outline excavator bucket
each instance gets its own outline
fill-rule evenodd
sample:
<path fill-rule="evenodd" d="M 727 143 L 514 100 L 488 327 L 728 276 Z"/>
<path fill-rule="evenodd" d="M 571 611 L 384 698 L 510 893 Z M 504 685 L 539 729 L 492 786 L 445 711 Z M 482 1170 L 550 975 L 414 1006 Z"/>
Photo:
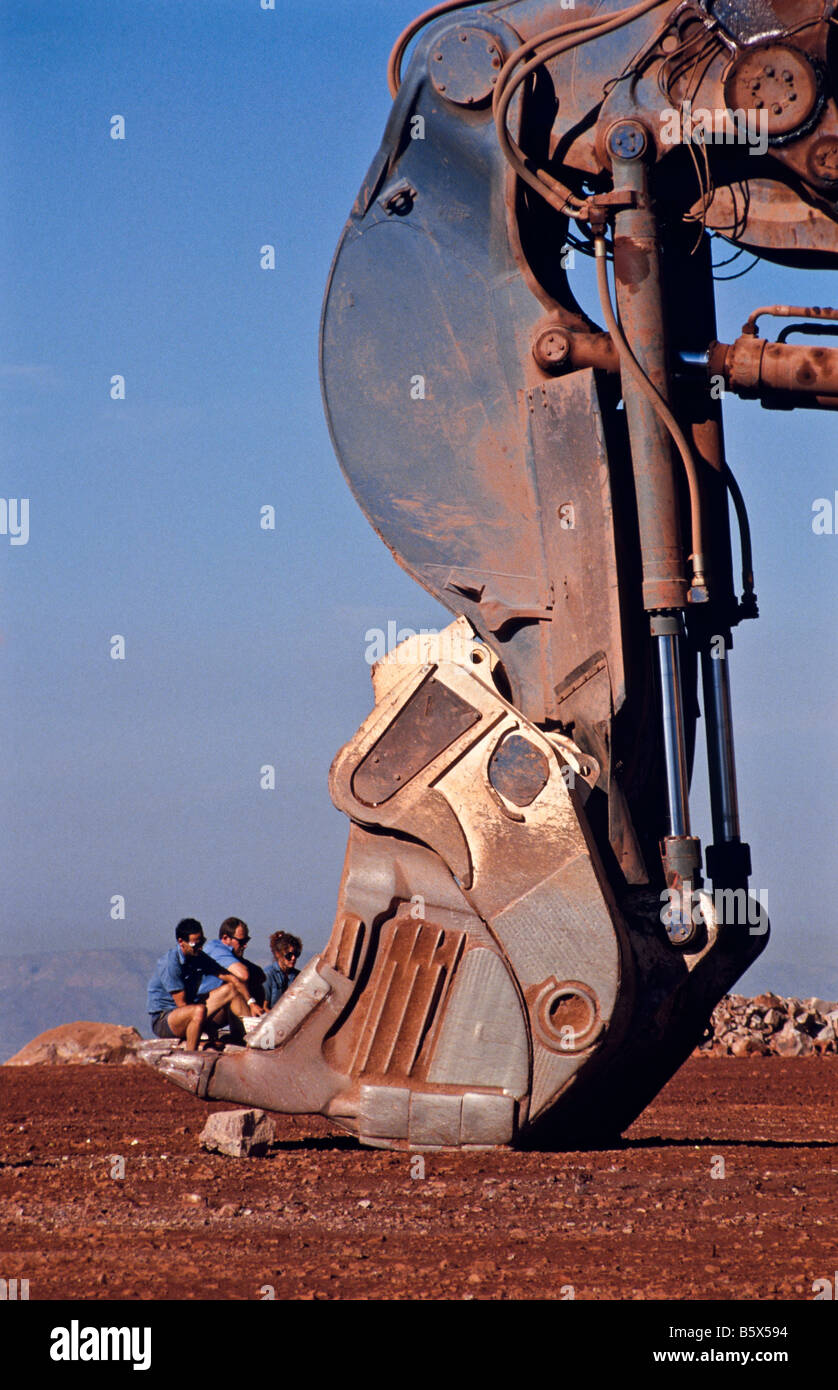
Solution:
<path fill-rule="evenodd" d="M 725 455 L 721 397 L 732 390 L 770 407 L 834 408 L 838 402 L 838 351 L 760 339 L 759 317 L 838 318 L 834 310 L 763 306 L 732 345 L 717 341 L 709 234 L 802 269 L 838 255 L 834 36 L 822 0 L 764 0 L 642 0 L 627 7 L 515 0 L 495 5 L 443 4 L 399 38 L 391 63 L 392 114 L 335 256 L 323 311 L 321 361 L 325 405 L 336 453 L 358 503 L 400 564 L 454 615 L 445 631 L 409 638 L 373 667 L 374 711 L 332 764 L 330 794 L 351 827 L 330 941 L 239 1046 L 198 1054 L 166 1042 L 147 1044 L 146 1060 L 193 1094 L 289 1113 L 321 1113 L 368 1145 L 412 1149 L 513 1144 L 588 1145 L 615 1139 L 700 1042 L 713 1008 L 768 942 L 768 916 L 748 889 L 751 856 L 739 830 L 729 671 L 734 629 L 757 612 L 746 509 Z M 690 825 L 689 789 L 700 713 L 705 727 L 713 837 L 705 852 Z M 584 311 L 574 292 L 574 265 L 592 257 L 601 323 Z M 723 113 L 697 155 L 690 113 Z M 735 587 L 729 503 L 737 518 L 743 590 Z"/>
<path fill-rule="evenodd" d="M 147 1044 L 145 1056 L 170 1079 L 203 1098 L 238 1101 L 285 1113 L 321 1112 L 369 1145 L 395 1148 L 482 1147 L 525 1140 L 582 1144 L 615 1138 L 692 1049 L 714 1004 L 762 945 L 760 938 L 719 931 L 710 894 L 696 894 L 694 909 L 701 926 L 686 951 L 671 948 L 662 929 L 659 897 L 645 892 L 618 908 L 583 812 L 600 769 L 567 738 L 541 732 L 502 697 L 492 677 L 493 658 L 462 618 L 437 637 L 410 639 L 374 671 L 377 706 L 356 737 L 337 756 L 330 775 L 333 800 L 353 819 L 332 938 L 247 1038 L 247 1047 L 229 1047 L 222 1053 L 189 1053 L 163 1043 Z"/>

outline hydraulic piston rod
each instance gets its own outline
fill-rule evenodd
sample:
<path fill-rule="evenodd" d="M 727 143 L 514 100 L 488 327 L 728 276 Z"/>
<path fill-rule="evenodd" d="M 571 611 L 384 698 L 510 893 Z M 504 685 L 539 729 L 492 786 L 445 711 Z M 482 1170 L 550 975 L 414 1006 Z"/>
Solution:
<path fill-rule="evenodd" d="M 728 842 L 739 838 L 740 829 L 732 728 L 730 690 L 726 651 L 715 657 L 706 650 L 702 654 L 702 672 L 711 799 L 711 809 L 714 839 L 718 842 Z"/>
<path fill-rule="evenodd" d="M 723 635 L 724 651 L 718 651 L 712 646 L 703 648 L 701 658 L 712 820 L 714 842 L 706 848 L 707 873 L 719 887 L 735 887 L 746 886 L 751 870 L 750 847 L 741 841 L 733 735 L 729 671 L 730 632 Z"/>
<path fill-rule="evenodd" d="M 689 797 L 685 742 L 682 692 L 680 668 L 678 620 L 673 618 L 657 620 L 656 626 L 673 629 L 656 632 L 654 638 L 659 661 L 666 775 L 669 837 L 680 838 L 690 836 Z"/>

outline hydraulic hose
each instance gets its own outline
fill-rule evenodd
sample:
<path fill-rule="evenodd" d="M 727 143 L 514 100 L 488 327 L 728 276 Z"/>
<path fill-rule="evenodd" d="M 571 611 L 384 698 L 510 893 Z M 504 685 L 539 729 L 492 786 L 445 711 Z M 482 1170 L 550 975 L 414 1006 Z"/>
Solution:
<path fill-rule="evenodd" d="M 724 462 L 724 478 L 736 511 L 739 533 L 742 574 L 743 596 L 746 600 L 754 598 L 754 584 L 751 535 L 748 515 L 743 495 L 737 481 L 728 464 Z"/>
<path fill-rule="evenodd" d="M 521 179 L 538 192 L 558 211 L 575 218 L 584 216 L 584 203 L 554 177 L 528 159 L 509 133 L 507 125 L 508 108 L 518 88 L 530 74 L 547 62 L 581 45 L 620 28 L 670 0 L 640 0 L 640 2 L 606 20 L 591 18 L 575 21 L 547 30 L 528 41 L 512 53 L 501 69 L 493 98 L 493 107 L 498 137 L 503 153 Z M 534 53 L 533 57 L 518 67 L 528 53 Z"/>

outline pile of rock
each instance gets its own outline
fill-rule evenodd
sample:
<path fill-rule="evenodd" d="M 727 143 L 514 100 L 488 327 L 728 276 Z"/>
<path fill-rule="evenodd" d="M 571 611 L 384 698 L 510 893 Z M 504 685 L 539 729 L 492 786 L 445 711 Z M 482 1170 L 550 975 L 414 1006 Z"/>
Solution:
<path fill-rule="evenodd" d="M 737 995 L 726 996 L 715 1009 L 711 1019 L 712 1035 L 697 1050 L 697 1056 L 723 1056 L 774 1055 L 785 1057 L 838 1054 L 838 1004 L 815 997 L 804 1000 L 780 997 L 769 992 L 753 998 Z"/>
<path fill-rule="evenodd" d="M 139 1060 L 135 1052 L 143 1040 L 139 1032 L 131 1027 L 88 1021 L 79 1021 L 55 1027 L 37 1036 L 3 1065 L 20 1066 L 47 1064 L 61 1064 L 132 1063 Z"/>

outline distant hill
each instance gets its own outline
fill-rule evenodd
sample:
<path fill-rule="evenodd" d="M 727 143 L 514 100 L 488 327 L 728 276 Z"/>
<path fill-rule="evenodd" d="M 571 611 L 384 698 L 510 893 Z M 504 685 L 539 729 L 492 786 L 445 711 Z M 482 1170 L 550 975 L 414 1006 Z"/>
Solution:
<path fill-rule="evenodd" d="M 60 1024 L 85 1019 L 134 1026 L 146 1037 L 150 1037 L 146 1007 L 146 987 L 156 961 L 162 953 L 133 948 L 129 950 L 99 950 L 0 956 L 0 1062 L 4 1062 L 37 1035 Z"/>

